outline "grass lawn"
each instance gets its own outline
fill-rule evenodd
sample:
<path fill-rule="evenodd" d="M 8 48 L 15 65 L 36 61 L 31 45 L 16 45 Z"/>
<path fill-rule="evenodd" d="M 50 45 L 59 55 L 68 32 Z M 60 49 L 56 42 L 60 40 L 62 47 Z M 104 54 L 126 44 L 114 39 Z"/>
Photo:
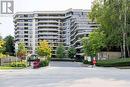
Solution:
<path fill-rule="evenodd" d="M 22 69 L 26 67 L 16 67 L 4 66 L 0 66 L 0 70 L 4 70 L 13 69 Z"/>

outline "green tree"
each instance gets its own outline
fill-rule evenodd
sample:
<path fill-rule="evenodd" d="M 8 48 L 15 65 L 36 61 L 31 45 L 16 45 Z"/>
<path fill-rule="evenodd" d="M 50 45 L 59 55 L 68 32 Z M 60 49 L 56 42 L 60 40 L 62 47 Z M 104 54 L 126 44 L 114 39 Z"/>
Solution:
<path fill-rule="evenodd" d="M 91 49 L 90 44 L 88 38 L 89 37 L 83 37 L 82 40 L 83 49 L 84 55 L 85 58 L 83 59 L 87 60 L 87 56 L 90 56 L 91 54 Z"/>
<path fill-rule="evenodd" d="M 1 39 L 0 40 L 0 52 L 2 53 L 4 50 L 5 41 Z"/>
<path fill-rule="evenodd" d="M 4 44 L 5 46 L 5 42 L 1 37 L 0 42 L 0 58 L 4 58 L 5 56 L 3 53 L 5 49 Z"/>
<path fill-rule="evenodd" d="M 61 44 L 57 47 L 56 52 L 56 57 L 59 58 L 63 58 L 65 55 L 65 49 L 63 45 Z"/>
<path fill-rule="evenodd" d="M 105 35 L 102 31 L 96 30 L 94 31 L 89 34 L 89 38 L 88 38 L 90 45 L 92 53 L 92 56 L 96 56 L 97 53 L 101 51 L 101 48 L 105 47 Z"/>
<path fill-rule="evenodd" d="M 26 58 L 27 50 L 25 47 L 25 44 L 22 42 L 21 41 L 18 45 L 18 49 L 17 54 L 18 58 L 20 58 L 22 60 Z"/>
<path fill-rule="evenodd" d="M 89 15 L 90 19 L 95 20 L 98 24 L 99 22 L 100 26 L 99 29 L 103 31 L 106 35 L 106 39 L 107 49 L 108 51 L 112 49 L 113 47 L 120 48 L 121 48 L 121 51 L 123 47 L 122 46 L 123 38 L 122 40 L 123 36 L 124 32 L 125 32 L 127 37 L 129 37 L 130 28 L 129 30 L 128 28 L 130 27 L 125 28 L 125 24 L 127 27 L 130 23 L 129 24 L 130 19 L 129 21 L 130 16 L 128 8 L 129 10 L 130 8 L 130 1 L 126 0 L 94 0 L 92 9 Z M 127 18 L 126 23 L 125 21 L 125 14 Z M 126 43 L 128 39 L 126 37 Z"/>
<path fill-rule="evenodd" d="M 73 59 L 76 54 L 76 52 L 75 48 L 71 47 L 68 49 L 68 57 L 72 59 Z"/>
<path fill-rule="evenodd" d="M 96 30 L 92 32 L 91 32 L 88 37 L 83 37 L 82 40 L 83 48 L 85 59 L 88 59 L 85 57 L 89 56 L 94 57 L 92 56 L 96 56 L 97 53 L 100 52 L 101 48 L 105 46 L 105 35 L 102 31 Z"/>
<path fill-rule="evenodd" d="M 15 51 L 14 46 L 14 36 L 13 38 L 10 34 L 9 36 L 5 37 L 4 41 L 5 39 L 5 53 L 9 54 L 10 55 L 14 55 L 15 52 L 13 51 Z"/>
<path fill-rule="evenodd" d="M 44 40 L 39 42 L 39 46 L 37 47 L 37 51 L 38 55 L 44 57 L 46 59 L 50 59 L 52 54 L 51 51 L 52 53 L 52 49 L 48 42 L 49 41 Z"/>

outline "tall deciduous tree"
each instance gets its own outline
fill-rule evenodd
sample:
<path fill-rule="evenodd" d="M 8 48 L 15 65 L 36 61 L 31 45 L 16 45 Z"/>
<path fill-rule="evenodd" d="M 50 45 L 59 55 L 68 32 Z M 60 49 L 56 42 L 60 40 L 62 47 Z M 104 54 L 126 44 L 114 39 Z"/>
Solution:
<path fill-rule="evenodd" d="M 51 58 L 52 52 L 51 54 L 52 50 L 52 49 L 48 42 L 49 41 L 44 40 L 39 42 L 39 46 L 37 48 L 37 52 L 39 56 L 44 56 L 47 60 L 47 58 Z"/>
<path fill-rule="evenodd" d="M 88 59 L 85 57 L 89 56 L 94 57 L 92 56 L 96 56 L 97 53 L 100 52 L 101 48 L 105 46 L 105 35 L 102 31 L 96 30 L 92 32 L 91 32 L 88 37 L 83 37 L 82 40 L 83 48 L 85 59 Z"/>
<path fill-rule="evenodd" d="M 15 51 L 14 53 L 15 49 L 14 51 L 14 36 L 13 38 L 10 34 L 9 36 L 5 37 L 5 39 L 4 39 L 6 43 L 5 44 L 5 52 L 10 55 L 14 55 Z"/>
<path fill-rule="evenodd" d="M 22 42 L 21 41 L 18 45 L 18 49 L 17 54 L 18 58 L 22 59 L 21 60 L 25 59 L 27 53 L 27 49 L 25 48 L 25 44 Z"/>
<path fill-rule="evenodd" d="M 99 29 L 103 31 L 106 35 L 106 39 L 107 49 L 108 51 L 112 49 L 113 47 L 120 48 L 121 48 L 121 51 L 123 47 L 122 46 L 123 41 L 122 37 L 123 39 L 123 35 L 125 32 L 128 37 L 129 37 L 130 28 L 129 30 L 128 28 L 130 27 L 125 28 L 125 24 L 127 27 L 130 23 L 129 22 L 130 14 L 128 9 L 130 9 L 130 1 L 128 0 L 94 0 L 92 9 L 89 15 L 90 18 L 100 24 L 100 25 Z M 126 25 L 125 22 L 125 17 L 126 19 Z M 124 39 L 128 40 L 127 38 Z M 125 16 L 126 14 L 126 18 Z"/>
<path fill-rule="evenodd" d="M 65 49 L 63 45 L 61 44 L 57 47 L 56 52 L 56 57 L 59 58 L 63 58 L 65 55 Z"/>
<path fill-rule="evenodd" d="M 91 50 L 90 44 L 88 40 L 88 37 L 83 37 L 82 40 L 83 50 L 84 56 L 85 58 L 83 59 L 87 60 L 87 56 L 90 56 L 91 54 L 90 50 Z"/>
<path fill-rule="evenodd" d="M 104 33 L 102 31 L 96 30 L 94 31 L 89 34 L 89 38 L 88 38 L 90 45 L 92 53 L 92 56 L 96 56 L 97 53 L 101 51 L 101 48 L 105 47 L 105 37 L 106 37 Z"/>

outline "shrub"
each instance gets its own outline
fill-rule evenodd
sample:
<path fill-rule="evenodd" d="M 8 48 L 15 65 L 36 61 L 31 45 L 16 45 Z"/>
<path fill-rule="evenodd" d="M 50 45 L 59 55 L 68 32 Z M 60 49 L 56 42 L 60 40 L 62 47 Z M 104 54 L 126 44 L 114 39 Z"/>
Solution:
<path fill-rule="evenodd" d="M 49 61 L 47 60 L 41 60 L 40 63 L 40 67 L 44 67 L 49 65 Z"/>
<path fill-rule="evenodd" d="M 6 58 L 6 55 L 5 55 L 1 53 L 0 54 L 0 58 Z"/>
<path fill-rule="evenodd" d="M 27 65 L 25 61 L 21 61 L 17 62 L 13 62 L 9 65 L 12 67 L 26 67 L 26 65 Z"/>
<path fill-rule="evenodd" d="M 69 58 L 74 59 L 74 57 L 76 54 L 76 49 L 72 47 L 70 47 L 67 52 Z"/>
<path fill-rule="evenodd" d="M 110 67 L 117 67 L 126 66 L 130 66 L 130 58 L 125 58 L 127 59 L 117 59 L 105 60 L 101 60 L 97 61 L 97 65 L 96 63 L 97 66 Z"/>
<path fill-rule="evenodd" d="M 63 45 L 64 44 L 61 44 L 57 47 L 56 52 L 56 57 L 61 59 L 61 58 L 65 57 L 65 49 Z"/>

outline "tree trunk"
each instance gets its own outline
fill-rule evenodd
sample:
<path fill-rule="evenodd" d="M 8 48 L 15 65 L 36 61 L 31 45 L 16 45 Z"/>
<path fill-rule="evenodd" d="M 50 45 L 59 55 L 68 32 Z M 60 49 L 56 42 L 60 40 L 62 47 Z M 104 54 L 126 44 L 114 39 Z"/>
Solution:
<path fill-rule="evenodd" d="M 121 51 L 121 56 L 123 59 L 123 49 L 122 44 L 120 45 Z"/>
<path fill-rule="evenodd" d="M 126 40 L 127 52 L 129 58 L 130 56 L 129 45 L 127 38 L 127 34 L 126 36 Z"/>

